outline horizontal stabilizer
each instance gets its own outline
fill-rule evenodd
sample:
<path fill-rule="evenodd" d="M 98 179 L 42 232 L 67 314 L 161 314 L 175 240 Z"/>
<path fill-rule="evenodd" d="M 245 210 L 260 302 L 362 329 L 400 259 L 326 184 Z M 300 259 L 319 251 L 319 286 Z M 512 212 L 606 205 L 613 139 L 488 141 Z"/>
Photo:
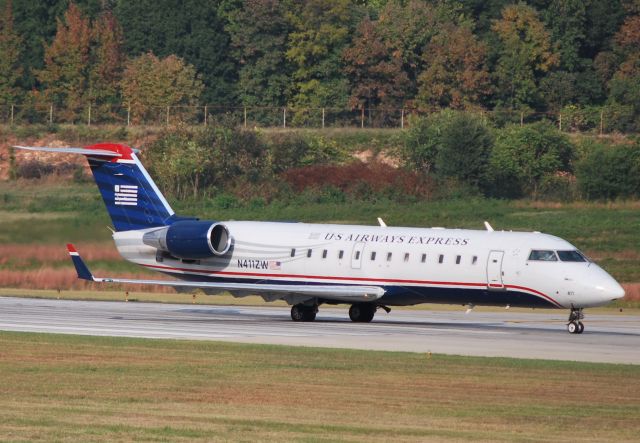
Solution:
<path fill-rule="evenodd" d="M 16 146 L 12 146 L 15 148 L 24 150 L 37 151 L 49 152 L 78 154 L 95 156 L 116 157 L 122 157 L 122 154 L 114 151 L 99 149 L 90 149 L 74 147 L 55 148 L 45 147 L 38 147 Z"/>
<path fill-rule="evenodd" d="M 91 281 L 95 281 L 93 276 L 75 248 L 72 244 L 67 244 L 67 249 L 70 256 L 72 260 L 78 276 L 78 278 Z"/>
<path fill-rule="evenodd" d="M 275 284 L 211 282 L 170 280 L 144 280 L 94 277 L 73 245 L 69 244 L 67 248 L 75 266 L 79 278 L 100 283 L 141 284 L 200 289 L 213 289 L 225 291 L 245 291 L 256 294 L 303 295 L 345 301 L 371 301 L 379 299 L 384 295 L 385 291 L 382 287 L 376 286 L 343 285 Z"/>

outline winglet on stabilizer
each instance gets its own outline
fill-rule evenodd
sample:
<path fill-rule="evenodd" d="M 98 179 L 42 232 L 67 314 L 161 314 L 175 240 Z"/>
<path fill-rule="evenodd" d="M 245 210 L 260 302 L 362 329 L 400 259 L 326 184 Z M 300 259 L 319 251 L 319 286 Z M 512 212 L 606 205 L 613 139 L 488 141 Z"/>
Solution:
<path fill-rule="evenodd" d="M 72 260 L 78 276 L 78 278 L 91 281 L 95 280 L 91 272 L 80 256 L 73 244 L 67 244 L 67 249 L 70 256 Z"/>

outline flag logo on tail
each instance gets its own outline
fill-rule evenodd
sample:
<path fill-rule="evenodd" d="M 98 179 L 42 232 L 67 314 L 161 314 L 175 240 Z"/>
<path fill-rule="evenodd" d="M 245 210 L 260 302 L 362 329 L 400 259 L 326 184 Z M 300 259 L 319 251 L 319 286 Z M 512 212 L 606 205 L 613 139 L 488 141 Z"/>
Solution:
<path fill-rule="evenodd" d="M 279 261 L 270 261 L 269 260 L 268 265 L 269 270 L 281 270 L 281 262 Z"/>
<path fill-rule="evenodd" d="M 137 206 L 138 198 L 138 186 L 132 185 L 114 185 L 115 197 L 115 204 L 120 205 Z"/>

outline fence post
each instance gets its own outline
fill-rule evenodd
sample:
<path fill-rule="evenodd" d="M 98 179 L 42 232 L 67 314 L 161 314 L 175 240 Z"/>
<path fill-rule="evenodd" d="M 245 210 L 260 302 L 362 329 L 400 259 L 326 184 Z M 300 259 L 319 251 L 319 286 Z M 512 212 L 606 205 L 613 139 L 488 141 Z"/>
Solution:
<path fill-rule="evenodd" d="M 562 115 L 563 114 L 559 113 L 559 131 L 562 131 Z"/>
<path fill-rule="evenodd" d="M 247 126 L 247 108 L 245 105 L 243 111 L 244 123 L 244 127 L 246 130 Z"/>
<path fill-rule="evenodd" d="M 287 107 L 283 108 L 283 128 L 286 128 L 286 108 Z"/>
<path fill-rule="evenodd" d="M 603 111 L 601 108 L 600 115 L 600 136 L 604 135 L 603 134 Z"/>
<path fill-rule="evenodd" d="M 322 129 L 326 128 L 325 127 L 325 109 L 323 106 L 322 111 Z"/>
<path fill-rule="evenodd" d="M 12 103 L 11 108 L 11 116 L 10 121 L 12 126 L 14 123 L 14 106 Z"/>
<path fill-rule="evenodd" d="M 207 126 L 207 116 L 208 112 L 207 109 L 207 105 L 205 105 L 204 108 L 204 126 Z"/>
<path fill-rule="evenodd" d="M 401 129 L 404 129 L 404 113 L 405 111 L 403 107 L 401 110 Z"/>
<path fill-rule="evenodd" d="M 364 128 L 364 113 L 365 115 L 364 105 L 361 110 L 361 128 Z"/>
<path fill-rule="evenodd" d="M 130 125 L 130 118 L 131 108 L 129 103 L 127 110 L 127 127 L 131 126 Z"/>
<path fill-rule="evenodd" d="M 49 120 L 49 124 L 52 125 L 53 119 L 53 104 L 51 104 L 50 107 Z"/>
<path fill-rule="evenodd" d="M 521 111 L 520 116 L 520 126 L 523 126 L 524 122 L 524 113 L 525 112 Z"/>
<path fill-rule="evenodd" d="M 166 125 L 169 126 L 169 120 L 170 106 L 167 106 L 166 111 Z"/>
<path fill-rule="evenodd" d="M 88 108 L 88 117 L 87 126 L 91 127 L 91 103 L 89 103 Z"/>

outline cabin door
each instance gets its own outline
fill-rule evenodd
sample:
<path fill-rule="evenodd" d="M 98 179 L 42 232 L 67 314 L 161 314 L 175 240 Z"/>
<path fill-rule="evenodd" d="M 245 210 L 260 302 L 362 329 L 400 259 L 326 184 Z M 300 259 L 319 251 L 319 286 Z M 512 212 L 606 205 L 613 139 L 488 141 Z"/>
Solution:
<path fill-rule="evenodd" d="M 504 251 L 492 250 L 494 251 L 490 251 L 487 263 L 487 285 L 488 289 L 493 290 L 499 290 L 504 289 L 504 286 L 502 278 L 502 264 L 504 253 Z"/>
<path fill-rule="evenodd" d="M 351 263 L 352 269 L 360 269 L 362 265 L 362 262 L 364 251 L 365 242 L 359 242 L 354 244 L 352 255 Z"/>

